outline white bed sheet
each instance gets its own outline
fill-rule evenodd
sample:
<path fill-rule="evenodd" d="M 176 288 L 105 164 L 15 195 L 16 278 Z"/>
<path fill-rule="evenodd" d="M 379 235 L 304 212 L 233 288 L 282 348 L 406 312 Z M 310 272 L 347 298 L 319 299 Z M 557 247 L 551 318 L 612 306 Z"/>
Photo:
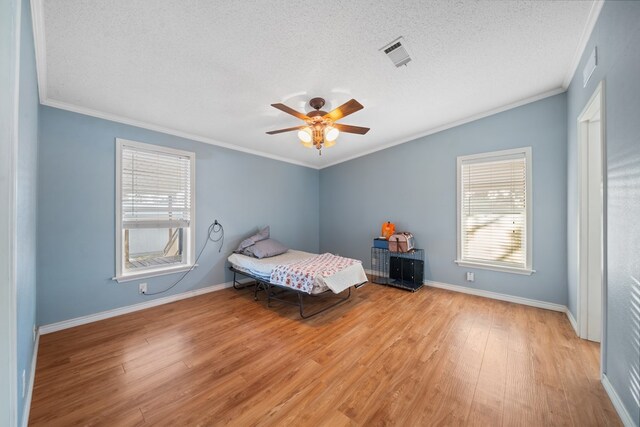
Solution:
<path fill-rule="evenodd" d="M 318 255 L 316 254 L 294 250 L 288 250 L 286 253 L 272 257 L 260 259 L 240 254 L 235 253 L 229 256 L 228 260 L 232 265 L 240 270 L 246 271 L 267 281 L 270 279 L 271 271 L 278 265 L 285 265 L 300 261 Z M 339 272 L 334 275 L 327 277 L 317 276 L 310 294 L 316 294 L 331 290 L 335 293 L 338 293 L 353 285 L 362 283 L 368 281 L 361 263 L 356 263 Z"/>

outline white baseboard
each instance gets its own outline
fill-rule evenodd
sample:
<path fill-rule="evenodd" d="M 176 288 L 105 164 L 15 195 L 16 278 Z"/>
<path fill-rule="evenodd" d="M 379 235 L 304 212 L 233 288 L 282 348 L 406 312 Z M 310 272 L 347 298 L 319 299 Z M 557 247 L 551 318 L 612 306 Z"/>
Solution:
<path fill-rule="evenodd" d="M 27 427 L 29 419 L 31 404 L 35 379 L 38 352 L 40 335 L 39 329 L 36 334 L 36 337 L 34 345 L 33 352 L 30 375 L 28 388 L 27 393 L 24 400 L 23 413 L 22 426 Z"/>
<path fill-rule="evenodd" d="M 155 299 L 145 302 L 118 308 L 80 317 L 46 325 L 40 326 L 39 333 L 44 335 L 50 333 L 94 322 L 149 308 L 169 303 L 228 288 L 233 286 L 233 281 L 215 285 L 189 291 L 182 293 Z M 251 281 L 251 279 L 238 280 L 241 284 L 246 281 Z"/>
<path fill-rule="evenodd" d="M 635 422 L 624 406 L 622 401 L 609 381 L 606 375 L 603 374 L 601 381 L 605 390 L 607 393 L 613 405 L 621 419 L 624 426 L 627 427 L 640 427 Z"/>
<path fill-rule="evenodd" d="M 579 336 L 577 322 L 573 315 L 567 307 L 566 312 L 566 314 L 569 320 L 572 327 L 576 334 L 577 335 Z"/>
<path fill-rule="evenodd" d="M 425 280 L 425 285 L 428 286 L 477 296 L 509 302 L 530 306 L 544 309 L 562 312 L 566 312 L 566 306 L 558 304 L 552 303 L 499 293 L 479 289 L 469 288 L 464 286 L 448 284 L 429 280 Z"/>
<path fill-rule="evenodd" d="M 429 280 L 425 280 L 424 285 L 426 286 L 448 290 L 456 292 L 469 294 L 482 297 L 504 301 L 560 312 L 568 312 L 567 307 L 563 305 L 536 300 L 505 294 L 467 287 Z M 373 270 L 365 269 L 366 275 L 372 275 L 374 274 Z"/>

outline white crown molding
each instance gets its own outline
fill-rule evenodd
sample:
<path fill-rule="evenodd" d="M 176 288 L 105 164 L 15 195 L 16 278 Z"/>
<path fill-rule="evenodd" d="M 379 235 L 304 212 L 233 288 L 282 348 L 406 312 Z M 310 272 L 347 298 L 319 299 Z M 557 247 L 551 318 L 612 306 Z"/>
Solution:
<path fill-rule="evenodd" d="M 595 0 L 592 4 L 589 14 L 575 52 L 572 61 L 561 86 L 566 90 L 570 84 L 576 71 L 588 42 L 604 4 L 606 0 Z"/>
<path fill-rule="evenodd" d="M 81 114 L 98 118 L 149 130 L 195 141 L 209 144 L 249 154 L 267 158 L 313 169 L 319 169 L 318 166 L 284 157 L 223 142 L 202 136 L 178 130 L 129 118 L 84 107 L 77 106 L 72 104 L 47 98 L 41 100 L 42 105 L 48 106 Z"/>
<path fill-rule="evenodd" d="M 232 287 L 234 282 L 227 282 L 210 286 L 189 291 L 156 299 L 146 302 L 135 304 L 101 312 L 45 325 L 39 327 L 39 333 L 43 335 L 78 326 L 122 315 L 173 302 Z M 252 281 L 250 280 L 237 280 L 241 283 Z"/>
<path fill-rule="evenodd" d="M 31 10 L 33 31 L 35 50 L 36 72 L 38 84 L 38 91 L 41 104 L 47 99 L 47 95 L 46 91 L 47 87 L 47 75 L 46 52 L 46 43 L 44 21 L 43 0 L 31 0 Z"/>
<path fill-rule="evenodd" d="M 33 350 L 29 383 L 27 393 L 24 400 L 23 413 L 22 426 L 27 427 L 28 425 L 30 411 L 34 385 L 37 362 L 40 334 L 39 329 L 37 332 Z"/>
<path fill-rule="evenodd" d="M 603 374 L 601 380 L 603 386 L 608 395 L 622 422 L 625 427 L 639 427 L 633 420 L 633 419 L 625 407 L 623 403 L 605 374 Z"/>
<path fill-rule="evenodd" d="M 450 284 L 428 280 L 423 281 L 426 286 L 448 290 L 482 297 L 525 305 L 565 313 L 567 310 L 565 305 L 558 304 L 537 300 L 505 294 L 499 293 L 457 285 Z"/>
<path fill-rule="evenodd" d="M 252 149 L 245 148 L 232 144 L 162 126 L 148 123 L 67 103 L 47 98 L 45 89 L 41 89 L 41 104 L 47 106 L 124 124 L 209 144 L 254 155 L 318 170 L 326 168 L 358 158 L 433 134 L 471 122 L 556 95 L 566 91 L 562 88 L 558 88 L 493 109 L 422 132 L 346 158 L 337 160 L 325 165 L 316 165 L 287 158 Z M 37 77 L 40 81 L 40 72 Z"/>
<path fill-rule="evenodd" d="M 452 122 L 413 135 L 360 153 L 322 166 L 318 169 L 323 169 L 361 157 L 408 142 L 452 128 L 484 118 L 506 111 L 556 95 L 567 91 L 563 88 L 558 88 L 539 94 L 499 107 L 483 112 Z"/>

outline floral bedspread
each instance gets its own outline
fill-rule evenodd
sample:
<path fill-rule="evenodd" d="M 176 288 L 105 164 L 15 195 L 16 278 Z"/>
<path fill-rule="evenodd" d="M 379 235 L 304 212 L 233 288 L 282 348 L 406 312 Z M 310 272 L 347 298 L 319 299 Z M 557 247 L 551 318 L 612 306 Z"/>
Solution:
<path fill-rule="evenodd" d="M 272 270 L 270 278 L 271 283 L 280 285 L 303 291 L 311 294 L 316 276 L 328 277 L 356 263 L 361 263 L 361 261 L 334 255 L 329 253 L 325 253 L 304 260 L 289 264 L 278 265 Z"/>

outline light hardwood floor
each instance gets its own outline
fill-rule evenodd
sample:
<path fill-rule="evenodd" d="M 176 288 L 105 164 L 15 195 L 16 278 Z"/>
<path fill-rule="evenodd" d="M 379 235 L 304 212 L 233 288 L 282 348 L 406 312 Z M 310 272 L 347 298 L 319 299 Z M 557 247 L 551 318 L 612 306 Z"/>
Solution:
<path fill-rule="evenodd" d="M 599 345 L 577 339 L 564 314 L 425 287 L 416 294 L 371 284 L 356 291 L 347 303 L 309 320 L 300 319 L 295 308 L 276 304 L 269 310 L 264 302 L 255 302 L 249 292 L 229 289 L 59 332 L 41 337 L 30 420 L 30 425 L 224 425 L 397 425 L 401 426 L 454 425 L 510 426 L 593 425 L 621 425 L 598 377 Z"/>

